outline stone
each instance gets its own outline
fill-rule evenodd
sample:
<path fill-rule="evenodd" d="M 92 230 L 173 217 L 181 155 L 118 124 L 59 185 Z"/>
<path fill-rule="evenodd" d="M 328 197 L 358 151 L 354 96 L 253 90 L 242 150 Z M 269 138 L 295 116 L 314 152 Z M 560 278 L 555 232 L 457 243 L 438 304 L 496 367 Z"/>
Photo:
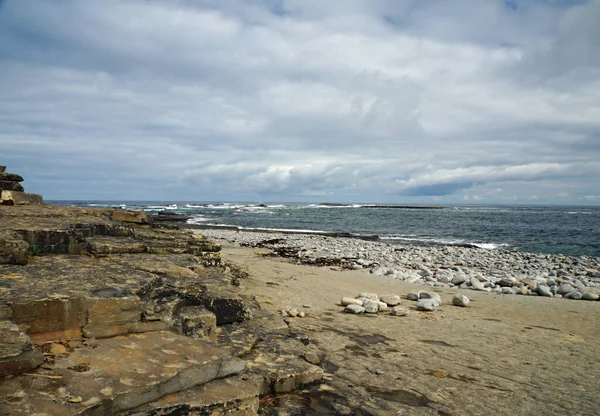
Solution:
<path fill-rule="evenodd" d="M 477 278 L 473 277 L 471 279 L 471 285 L 474 290 L 483 291 L 486 289 L 483 283 L 478 280 Z"/>
<path fill-rule="evenodd" d="M 434 299 L 419 299 L 417 302 L 416 306 L 417 310 L 422 311 L 434 311 L 439 305 L 439 303 Z"/>
<path fill-rule="evenodd" d="M 379 298 L 377 294 L 364 292 L 358 295 L 358 298 L 366 298 L 372 300 L 379 300 Z"/>
<path fill-rule="evenodd" d="M 521 279 L 520 282 L 525 285 L 529 287 L 530 289 L 534 289 L 537 288 L 538 284 L 539 283 L 535 280 L 531 279 Z"/>
<path fill-rule="evenodd" d="M 565 298 L 574 300 L 578 300 L 582 299 L 583 295 L 581 292 L 575 290 L 569 293 L 564 296 Z"/>
<path fill-rule="evenodd" d="M 455 285 L 459 285 L 463 283 L 467 280 L 467 277 L 463 274 L 456 274 L 458 275 L 454 275 L 450 281 L 451 283 Z"/>
<path fill-rule="evenodd" d="M 595 287 L 590 286 L 586 287 L 583 293 L 586 294 L 593 294 L 600 295 L 600 287 Z"/>
<path fill-rule="evenodd" d="M 385 303 L 387 306 L 391 306 L 391 307 L 399 305 L 401 303 L 401 299 L 399 295 L 389 294 L 387 295 L 382 295 L 379 297 L 380 301 Z"/>
<path fill-rule="evenodd" d="M 0 191 L 2 192 L 7 191 L 24 192 L 24 189 L 22 185 L 15 181 L 12 181 L 0 180 Z"/>
<path fill-rule="evenodd" d="M 388 305 L 384 302 L 379 301 L 378 304 L 378 312 L 384 312 L 388 310 Z"/>
<path fill-rule="evenodd" d="M 111 218 L 114 221 L 118 221 L 132 223 L 145 224 L 149 222 L 148 216 L 145 212 L 141 211 L 117 210 L 112 213 Z"/>
<path fill-rule="evenodd" d="M 595 301 L 599 299 L 600 299 L 600 295 L 593 293 L 583 293 L 582 298 L 582 299 L 591 301 Z"/>
<path fill-rule="evenodd" d="M 363 305 L 365 312 L 365 313 L 374 314 L 378 312 L 379 310 L 379 302 L 377 301 L 368 301 Z"/>
<path fill-rule="evenodd" d="M 507 276 L 507 277 L 502 278 L 499 283 L 500 286 L 503 287 L 511 287 L 516 283 L 516 279 L 515 278 L 511 276 Z"/>
<path fill-rule="evenodd" d="M 407 299 L 410 300 L 416 301 L 419 300 L 421 291 L 418 292 L 412 291 L 407 294 Z"/>
<path fill-rule="evenodd" d="M 440 306 L 442 303 L 441 297 L 439 294 L 431 292 L 421 291 L 419 294 L 419 299 L 431 299 L 435 300 Z"/>
<path fill-rule="evenodd" d="M 360 314 L 365 312 L 365 308 L 357 304 L 350 304 L 345 307 L 344 312 L 352 314 Z"/>
<path fill-rule="evenodd" d="M 22 176 L 15 174 L 3 172 L 0 172 L 0 181 L 22 182 L 25 180 Z"/>
<path fill-rule="evenodd" d="M 501 289 L 501 293 L 503 294 L 512 295 L 516 294 L 516 290 L 512 287 L 504 286 Z"/>
<path fill-rule="evenodd" d="M 537 292 L 539 296 L 552 297 L 553 295 L 549 287 L 544 285 L 539 285 L 537 288 Z"/>
<path fill-rule="evenodd" d="M 565 295 L 566 295 L 576 290 L 575 289 L 572 285 L 571 285 L 568 283 L 563 283 L 559 286 L 558 293 L 558 294 Z"/>
<path fill-rule="evenodd" d="M 38 349 L 33 349 L 31 342 L 28 336 L 18 328 L 18 326 L 7 320 L 0 320 L 0 377 L 16 374 L 36 368 L 44 362 L 44 356 Z"/>
<path fill-rule="evenodd" d="M 0 173 L 4 173 L 6 169 L 6 166 L 2 165 L 0 165 Z"/>
<path fill-rule="evenodd" d="M 583 293 L 585 291 L 586 287 L 580 280 L 575 280 L 574 283 L 575 287 L 578 291 Z"/>
<path fill-rule="evenodd" d="M 408 309 L 405 308 L 400 306 L 394 306 L 391 311 L 391 315 L 396 316 L 407 316 L 409 312 Z"/>
<path fill-rule="evenodd" d="M 0 195 L 0 204 L 9 205 L 39 205 L 44 204 L 42 196 L 38 194 L 26 193 L 22 191 L 12 190 L 3 190 Z"/>
<path fill-rule="evenodd" d="M 298 314 L 298 317 L 303 318 L 307 315 L 306 314 L 304 311 L 300 311 Z"/>
<path fill-rule="evenodd" d="M 298 311 L 297 309 L 291 309 L 287 311 L 288 315 L 291 317 L 297 317 L 299 312 Z"/>
<path fill-rule="evenodd" d="M 18 232 L 10 230 L 0 230 L 0 264 L 17 264 L 24 265 L 28 263 L 28 258 L 30 246 L 22 237 Z"/>
<path fill-rule="evenodd" d="M 352 305 L 352 304 L 356 305 L 361 306 L 363 305 L 363 301 L 361 300 L 349 297 L 343 297 L 341 300 L 341 304 L 344 306 Z"/>
<path fill-rule="evenodd" d="M 466 307 L 470 302 L 470 300 L 467 296 L 460 294 L 455 294 L 452 301 L 453 305 L 462 307 Z"/>

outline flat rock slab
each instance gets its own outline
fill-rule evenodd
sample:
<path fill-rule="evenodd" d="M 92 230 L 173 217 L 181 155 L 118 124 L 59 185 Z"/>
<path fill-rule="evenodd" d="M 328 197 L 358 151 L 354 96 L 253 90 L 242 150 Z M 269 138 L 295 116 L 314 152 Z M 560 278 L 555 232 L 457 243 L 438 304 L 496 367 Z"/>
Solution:
<path fill-rule="evenodd" d="M 33 373 L 15 377 L 0 384 L 0 415 L 47 414 L 74 415 L 110 415 L 139 407 L 168 395 L 174 394 L 244 371 L 245 362 L 231 356 L 224 350 L 201 341 L 192 339 L 169 332 L 158 331 L 142 334 L 130 335 L 97 341 L 95 348 L 87 347 L 76 349 L 70 355 L 56 360 L 53 365 Z"/>
<path fill-rule="evenodd" d="M 5 320 L 0 320 L 0 377 L 29 370 L 37 367 L 43 363 L 44 357 L 40 351 L 33 349 L 31 342 L 28 336 L 20 330 L 16 325 L 9 321 Z"/>
<path fill-rule="evenodd" d="M 253 383 L 232 377 L 225 379 L 212 381 L 203 386 L 199 386 L 183 392 L 166 396 L 157 401 L 124 414 L 128 416 L 152 416 L 171 415 L 186 416 L 190 415 L 233 416 L 249 416 L 256 415 L 259 407 L 259 396 L 257 386 Z"/>

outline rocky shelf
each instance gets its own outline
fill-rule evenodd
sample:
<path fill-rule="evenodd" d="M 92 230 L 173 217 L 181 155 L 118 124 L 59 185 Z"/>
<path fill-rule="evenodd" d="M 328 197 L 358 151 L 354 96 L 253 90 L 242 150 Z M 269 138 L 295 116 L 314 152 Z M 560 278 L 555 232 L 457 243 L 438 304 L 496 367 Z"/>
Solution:
<path fill-rule="evenodd" d="M 0 206 L 0 397 L 0 415 L 53 414 L 61 415 L 256 414 L 261 397 L 289 392 L 322 379 L 324 371 L 301 357 L 306 346 L 289 335 L 289 329 L 282 318 L 268 313 L 244 290 L 245 270 L 222 262 L 219 245 L 179 228 L 166 218 L 164 222 L 149 218 L 144 213 L 110 209 L 90 209 L 42 205 Z"/>

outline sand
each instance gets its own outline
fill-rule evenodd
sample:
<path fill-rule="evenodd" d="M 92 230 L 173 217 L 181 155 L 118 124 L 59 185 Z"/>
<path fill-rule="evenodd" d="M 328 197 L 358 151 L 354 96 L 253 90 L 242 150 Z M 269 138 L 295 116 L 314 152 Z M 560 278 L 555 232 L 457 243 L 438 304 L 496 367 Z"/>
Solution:
<path fill-rule="evenodd" d="M 305 392 L 311 399 L 305 413 L 371 414 L 524 415 L 598 414 L 600 407 L 600 303 L 583 301 L 465 291 L 455 288 L 432 288 L 442 296 L 443 304 L 434 312 L 417 312 L 414 303 L 405 299 L 410 290 L 424 290 L 423 286 L 410 284 L 371 274 L 366 270 L 343 271 L 322 267 L 298 265 L 284 259 L 263 256 L 264 250 L 241 248 L 225 241 L 219 241 L 223 246 L 223 259 L 247 267 L 250 275 L 242 283 L 256 298 L 264 309 L 275 311 L 292 308 L 307 312 L 307 318 L 289 318 L 291 329 L 310 338 L 311 348 L 317 352 L 328 375 L 323 384 Z M 348 315 L 337 304 L 342 296 L 357 296 L 359 292 L 389 293 L 402 295 L 402 305 L 410 309 L 409 316 L 397 317 L 386 313 L 375 315 Z M 472 300 L 468 308 L 452 307 L 451 300 L 454 293 L 463 293 Z M 344 404 L 334 408 L 322 402 L 324 395 L 335 402 L 337 397 L 345 397 Z"/>

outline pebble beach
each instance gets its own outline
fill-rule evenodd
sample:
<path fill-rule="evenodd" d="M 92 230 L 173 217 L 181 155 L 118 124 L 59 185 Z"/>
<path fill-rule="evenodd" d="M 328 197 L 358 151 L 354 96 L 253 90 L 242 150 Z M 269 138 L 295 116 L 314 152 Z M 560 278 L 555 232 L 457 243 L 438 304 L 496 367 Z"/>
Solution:
<path fill-rule="evenodd" d="M 289 258 L 299 263 L 345 269 L 368 269 L 372 274 L 427 287 L 453 287 L 509 295 L 542 296 L 578 300 L 597 301 L 600 297 L 600 258 L 589 256 L 576 257 L 561 255 L 530 253 L 497 249 L 487 249 L 471 247 L 402 245 L 368 240 L 293 233 L 249 232 L 230 230 L 206 229 L 195 231 L 211 239 L 224 240 L 241 246 L 267 248 L 275 255 Z"/>

